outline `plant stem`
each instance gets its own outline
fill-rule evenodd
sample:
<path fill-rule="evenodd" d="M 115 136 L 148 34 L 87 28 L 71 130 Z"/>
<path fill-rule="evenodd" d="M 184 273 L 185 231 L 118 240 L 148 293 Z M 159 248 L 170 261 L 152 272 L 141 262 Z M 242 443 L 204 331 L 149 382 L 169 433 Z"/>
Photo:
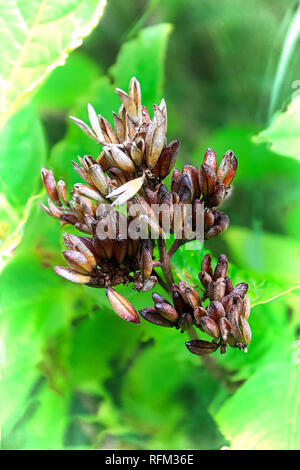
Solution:
<path fill-rule="evenodd" d="M 171 248 L 168 253 L 169 258 L 171 258 L 175 253 L 186 241 L 185 241 L 181 239 L 176 239 L 173 244 Z"/>

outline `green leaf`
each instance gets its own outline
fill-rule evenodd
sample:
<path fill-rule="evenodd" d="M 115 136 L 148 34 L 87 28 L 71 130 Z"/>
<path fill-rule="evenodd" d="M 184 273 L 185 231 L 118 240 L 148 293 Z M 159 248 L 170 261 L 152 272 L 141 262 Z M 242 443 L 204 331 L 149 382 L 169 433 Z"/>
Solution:
<path fill-rule="evenodd" d="M 286 111 L 282 113 L 278 113 L 273 117 L 272 121 L 268 127 L 257 135 L 254 140 L 258 143 L 265 142 L 269 143 L 271 148 L 274 152 L 300 160 L 300 97 L 296 96 L 290 103 Z"/>
<path fill-rule="evenodd" d="M 43 373 L 57 393 L 68 393 L 68 381 L 61 379 L 62 369 L 55 361 L 55 357 L 49 362 L 51 355 L 51 341 L 54 336 L 59 334 L 66 329 L 73 318 L 91 310 L 88 299 L 82 300 L 83 287 L 73 285 L 56 276 L 53 271 L 53 265 L 62 263 L 61 256 L 53 254 L 52 247 L 56 246 L 56 252 L 59 253 L 59 240 L 61 231 L 59 225 L 53 224 L 53 220 L 45 216 L 37 206 L 38 214 L 32 207 L 25 229 L 23 239 L 10 263 L 5 266 L 1 274 L 1 332 L 5 347 L 5 360 L 2 369 L 1 403 L 6 403 L 2 411 L 2 427 L 3 435 L 10 439 L 19 423 L 24 423 L 32 405 L 39 398 L 33 392 L 36 384 Z M 54 351 L 58 349 L 56 345 Z"/>
<path fill-rule="evenodd" d="M 165 59 L 168 39 L 172 29 L 171 24 L 160 24 L 143 29 L 138 35 L 137 38 L 125 43 L 120 50 L 116 64 L 110 70 L 117 87 L 127 91 L 130 79 L 133 75 L 141 82 L 142 92 L 142 100 L 144 105 L 149 108 L 155 103 L 158 105 L 162 98 L 164 70 L 163 66 Z"/>
<path fill-rule="evenodd" d="M 286 288 L 283 290 L 291 290 L 300 287 L 300 274 L 299 270 L 300 254 L 300 249 L 299 242 L 290 237 L 277 235 L 260 231 L 252 231 L 239 227 L 232 227 L 224 235 L 225 241 L 228 243 L 233 262 L 244 269 L 255 271 L 264 276 L 269 275 L 274 278 Z"/>
<path fill-rule="evenodd" d="M 28 216 L 29 211 L 32 204 L 36 203 L 34 195 L 40 185 L 40 168 L 44 165 L 46 157 L 46 144 L 43 128 L 33 108 L 26 107 L 7 121 L 5 125 L 0 131 L 0 214 L 1 218 L 0 231 L 0 269 L 5 263 L 6 257 L 10 257 L 13 251 L 20 241 L 22 236 L 24 224 Z"/>
<path fill-rule="evenodd" d="M 0 97 L 0 126 L 13 113 L 15 112 L 52 70 L 58 66 L 63 65 L 69 52 L 80 45 L 83 39 L 96 25 L 102 15 L 106 0 L 66 0 L 59 2 L 52 0 L 29 0 L 25 2 L 18 1 L 11 4 L 2 4 L 0 11 L 2 22 L 0 40 L 5 54 L 0 66 L 0 77 L 2 93 Z"/>
<path fill-rule="evenodd" d="M 293 364 L 291 360 L 266 365 L 255 373 L 232 397 L 228 399 L 216 416 L 220 429 L 231 442 L 231 449 L 270 450 L 293 450 L 300 449 L 300 382 L 299 365 Z"/>
<path fill-rule="evenodd" d="M 47 78 L 38 90 L 32 101 L 39 111 L 46 112 L 52 111 L 56 114 L 58 109 L 64 109 L 71 108 L 76 100 L 91 87 L 92 83 L 98 80 L 99 76 L 101 75 L 101 71 L 97 64 L 88 57 L 79 52 L 75 51 L 69 57 L 63 67 L 56 68 Z"/>

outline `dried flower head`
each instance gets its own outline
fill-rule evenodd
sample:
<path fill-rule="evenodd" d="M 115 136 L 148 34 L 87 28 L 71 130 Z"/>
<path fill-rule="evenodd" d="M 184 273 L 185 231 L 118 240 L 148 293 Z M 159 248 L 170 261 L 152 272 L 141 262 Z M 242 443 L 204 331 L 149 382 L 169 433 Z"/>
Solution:
<path fill-rule="evenodd" d="M 73 161 L 73 168 L 82 180 L 74 185 L 68 197 L 66 183 L 62 180 L 56 182 L 51 170 L 42 168 L 42 180 L 48 194 L 48 206 L 41 204 L 43 211 L 50 216 L 59 220 L 61 225 L 70 224 L 85 236 L 65 234 L 64 239 L 67 250 L 62 253 L 69 267 L 59 266 L 54 267 L 56 273 L 67 280 L 96 288 L 104 288 L 108 299 L 115 312 L 126 321 L 139 323 L 138 313 L 125 297 L 112 288 L 121 284 L 126 286 L 131 283 L 135 290 L 144 292 L 152 289 L 158 281 L 171 293 L 172 303 L 157 293 L 153 294 L 154 306 L 140 310 L 140 316 L 157 325 L 188 331 L 195 327 L 213 337 L 212 342 L 201 340 L 192 340 L 186 343 L 189 350 L 196 354 L 209 354 L 219 349 L 224 354 L 227 345 L 245 350 L 251 339 L 251 332 L 247 321 L 250 311 L 250 304 L 246 293 L 249 286 L 244 282 L 234 287 L 228 276 L 228 262 L 225 255 L 221 255 L 213 273 L 210 256 L 206 255 L 203 260 L 199 277 L 204 289 L 200 297 L 196 289 L 183 281 L 174 284 L 170 261 L 172 256 L 181 245 L 196 237 L 194 232 L 197 228 L 199 209 L 203 212 L 203 239 L 214 238 L 228 228 L 229 222 L 227 215 L 218 209 L 230 192 L 231 185 L 237 169 L 237 159 L 231 150 L 227 150 L 218 167 L 216 153 L 210 148 L 206 150 L 200 169 L 186 164 L 181 171 L 174 167 L 179 150 L 179 140 L 174 140 L 167 145 L 167 107 L 163 98 L 159 105 L 154 104 L 152 119 L 146 107 L 142 105 L 141 87 L 135 76 L 130 81 L 128 93 L 120 89 L 116 90 L 122 103 L 118 113 L 113 113 L 114 127 L 88 103 L 89 125 L 74 116 L 70 117 L 80 129 L 102 147 L 97 159 L 87 154 L 78 158 L 78 163 Z M 168 217 L 168 231 L 175 235 L 175 242 L 168 253 L 164 239 L 165 231 L 165 213 Z M 128 214 L 117 211 L 115 207 L 127 203 Z M 162 182 L 172 172 L 170 189 Z M 159 260 L 154 259 L 154 249 L 157 245 Z M 154 212 L 155 205 L 162 207 L 164 211 Z M 164 280 L 156 271 L 157 267 L 162 269 Z M 186 225 L 189 208 L 191 213 Z M 192 239 L 186 233 L 192 231 Z M 146 230 L 142 231 L 146 221 Z"/>
<path fill-rule="evenodd" d="M 247 351 L 247 346 L 251 340 L 251 331 L 247 321 L 250 314 L 250 302 L 247 296 L 248 284 L 240 283 L 234 287 L 228 275 L 228 261 L 226 255 L 221 255 L 213 273 L 210 255 L 206 255 L 203 259 L 199 276 L 204 288 L 200 297 L 196 289 L 183 281 L 172 285 L 172 303 L 156 293 L 152 294 L 154 306 L 143 309 L 139 312 L 144 319 L 159 326 L 174 327 L 182 332 L 189 330 L 194 326 L 198 328 L 213 338 L 212 343 L 196 339 L 186 343 L 189 350 L 196 355 L 209 354 L 220 348 L 221 353 L 225 353 L 227 345 Z M 208 298 L 209 302 L 207 307 L 203 306 Z"/>

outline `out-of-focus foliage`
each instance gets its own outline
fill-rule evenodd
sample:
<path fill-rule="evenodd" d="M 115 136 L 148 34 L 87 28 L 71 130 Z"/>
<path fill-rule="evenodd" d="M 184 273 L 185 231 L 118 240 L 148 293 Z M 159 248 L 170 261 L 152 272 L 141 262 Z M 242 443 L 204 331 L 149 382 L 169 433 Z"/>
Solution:
<path fill-rule="evenodd" d="M 299 138 L 300 130 L 300 97 L 296 96 L 292 101 L 285 113 L 279 113 L 274 118 L 269 127 L 261 132 L 256 138 L 256 142 L 270 142 L 272 150 L 280 154 L 296 158 L 298 160 L 300 160 L 300 136 Z"/>
<path fill-rule="evenodd" d="M 5 94 L 9 114 L 29 97 L 28 88 L 35 92 L 30 104 L 16 112 L 1 129 L 0 160 L 0 238 L 3 257 L 1 280 L 1 306 L 2 320 L 0 341 L 2 430 L 1 446 L 5 448 L 78 449 L 108 448 L 127 449 L 189 449 L 250 448 L 299 449 L 299 331 L 300 321 L 299 298 L 300 169 L 297 145 L 298 98 L 285 110 L 293 92 L 292 82 L 300 78 L 300 59 L 292 53 L 275 94 L 273 86 L 286 35 L 295 14 L 292 1 L 243 0 L 179 0 L 126 2 L 119 0 L 109 1 L 101 22 L 78 51 L 72 52 L 65 65 L 52 71 L 38 90 L 34 88 L 58 61 L 74 33 L 76 38 L 86 36 L 100 12 L 100 2 L 62 1 L 40 12 L 37 7 L 23 10 L 36 24 L 27 40 L 12 87 Z M 223 369 L 223 380 L 215 379 L 184 346 L 185 336 L 167 328 L 160 328 L 142 321 L 140 325 L 127 324 L 113 313 L 102 290 L 74 285 L 54 275 L 53 266 L 61 263 L 62 232 L 66 231 L 39 210 L 38 203 L 46 198 L 39 184 L 39 168 L 44 165 L 54 170 L 56 177 L 66 179 L 69 188 L 77 180 L 70 161 L 85 154 L 96 156 L 100 149 L 67 118 L 71 114 L 87 121 L 87 102 L 110 121 L 120 103 L 114 89 L 118 86 L 126 90 L 132 74 L 141 81 L 145 104 L 149 106 L 165 97 L 168 108 L 168 139 L 180 138 L 181 143 L 180 162 L 199 166 L 206 148 L 212 146 L 220 159 L 228 148 L 232 148 L 238 157 L 238 168 L 232 196 L 225 204 L 232 224 L 218 242 L 207 242 L 204 247 L 216 257 L 226 251 L 230 262 L 230 274 L 235 282 L 248 281 L 253 306 L 250 319 L 253 337 L 247 356 L 232 348 L 223 356 L 215 355 L 217 365 Z M 183 246 L 173 259 L 177 276 L 199 285 L 197 276 L 204 250 L 186 251 Z M 118 288 L 138 309 L 151 304 L 151 293 L 139 294 L 127 288 Z M 12 33 L 20 27 L 18 15 L 11 15 L 4 20 L 16 23 L 11 26 Z M 52 32 L 47 37 L 43 58 L 38 54 L 47 30 Z M 277 113 L 269 126 L 267 119 L 269 110 L 275 106 Z M 65 40 L 61 50 L 56 47 L 57 32 Z M 39 25 L 39 18 L 49 12 L 47 23 Z M 62 18 L 56 22 L 59 8 Z"/>
<path fill-rule="evenodd" d="M 19 0 L 11 3 L 3 2 L 0 8 L 1 26 L 0 42 L 3 54 L 0 67 L 0 81 L 1 85 L 0 108 L 1 115 L 0 120 L 1 125 L 22 103 L 40 82 L 56 67 L 63 64 L 69 52 L 80 45 L 83 39 L 96 25 L 103 12 L 106 0 L 91 0 L 87 1 L 67 0 L 60 2 L 53 0 Z"/>
<path fill-rule="evenodd" d="M 39 119 L 34 109 L 30 107 L 26 107 L 10 119 L 0 131 L 0 251 L 0 271 L 6 259 L 11 255 L 12 251 L 18 244 L 21 238 L 24 224 L 28 216 L 28 212 L 31 205 L 37 202 L 34 196 L 37 190 L 40 179 L 39 173 L 41 166 L 45 165 L 46 155 L 46 139 Z"/>

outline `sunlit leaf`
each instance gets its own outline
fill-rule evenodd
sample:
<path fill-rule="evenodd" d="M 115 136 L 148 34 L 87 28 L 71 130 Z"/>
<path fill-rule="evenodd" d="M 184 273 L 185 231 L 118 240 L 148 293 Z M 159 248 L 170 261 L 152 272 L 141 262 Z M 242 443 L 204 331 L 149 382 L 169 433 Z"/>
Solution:
<path fill-rule="evenodd" d="M 300 449 L 300 381 L 299 366 L 290 361 L 270 363 L 259 370 L 237 391 L 233 397 L 228 399 L 215 417 L 222 431 L 231 443 L 231 449 L 270 450 L 293 450 Z"/>
<path fill-rule="evenodd" d="M 0 228 L 0 269 L 21 240 L 24 224 L 26 221 L 30 208 L 35 201 L 35 194 L 39 186 L 40 176 L 40 169 L 44 164 L 46 156 L 46 145 L 44 133 L 40 122 L 33 108 L 27 107 L 9 119 L 0 131 L 0 213 L 1 217 Z"/>
<path fill-rule="evenodd" d="M 300 97 L 296 96 L 291 102 L 286 111 L 282 113 L 278 113 L 273 117 L 272 121 L 268 127 L 257 135 L 255 141 L 259 143 L 264 142 L 269 143 L 271 148 L 274 152 L 300 160 Z M 300 93 L 296 92 L 297 96 Z"/>
<path fill-rule="evenodd" d="M 84 37 L 88 35 L 98 22 L 103 12 L 106 1 L 102 0 L 81 1 L 77 0 L 67 0 L 63 2 L 57 2 L 53 0 L 30 0 L 25 2 L 19 1 L 11 3 L 3 3 L 0 10 L 1 22 L 1 31 L 0 40 L 2 47 L 5 52 L 0 65 L 0 79 L 2 92 L 0 99 L 1 125 L 24 101 L 29 95 L 56 66 L 63 65 L 69 52 L 80 45 Z"/>

